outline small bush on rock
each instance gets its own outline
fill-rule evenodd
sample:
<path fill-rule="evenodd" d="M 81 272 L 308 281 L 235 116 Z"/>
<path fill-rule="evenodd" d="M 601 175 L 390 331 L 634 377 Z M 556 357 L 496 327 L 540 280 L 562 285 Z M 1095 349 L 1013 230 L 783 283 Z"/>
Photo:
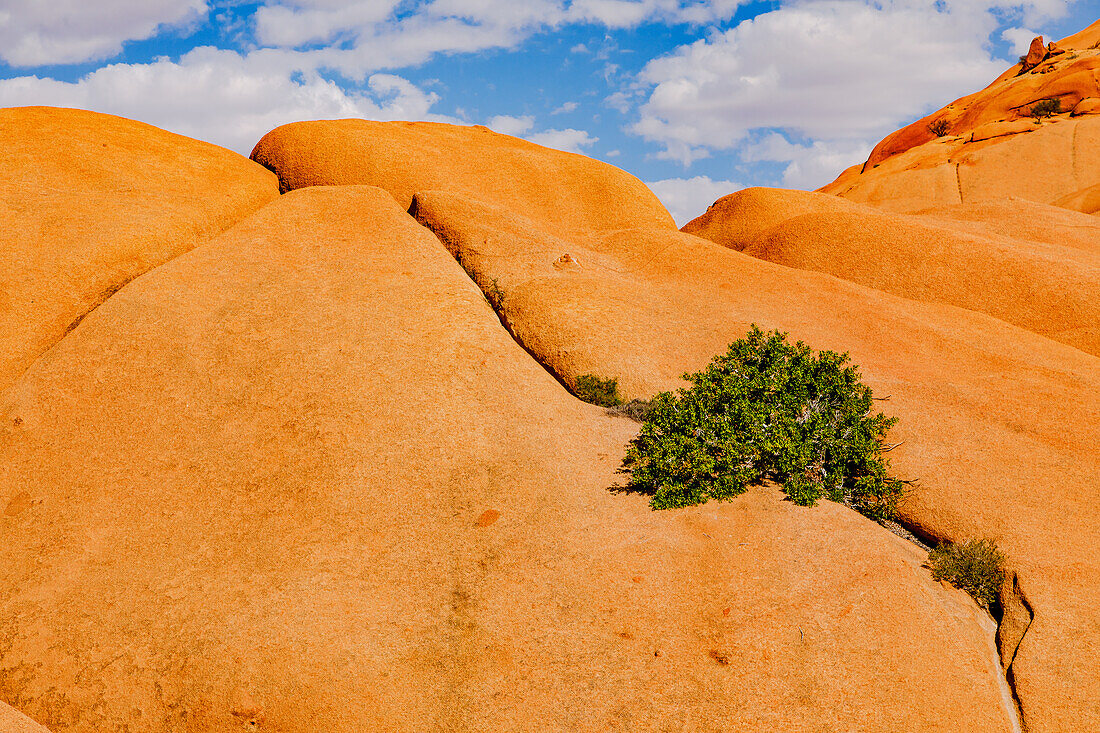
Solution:
<path fill-rule="evenodd" d="M 617 379 L 612 378 L 605 380 L 593 374 L 586 374 L 576 377 L 576 396 L 583 401 L 592 404 L 605 407 L 616 407 L 622 405 L 623 401 L 619 393 Z"/>
<path fill-rule="evenodd" d="M 1060 99 L 1045 99 L 1036 103 L 1030 110 L 1030 114 L 1037 124 L 1042 118 L 1049 118 L 1062 112 Z"/>
<path fill-rule="evenodd" d="M 932 122 L 927 126 L 930 132 L 937 137 L 943 137 L 949 132 L 949 124 L 946 120 L 941 118 Z"/>
<path fill-rule="evenodd" d="M 988 608 L 996 601 L 1005 577 L 1003 569 L 1005 558 L 992 540 L 971 540 L 961 544 L 943 543 L 930 552 L 929 563 L 934 579 L 946 581 L 968 593 L 983 607 Z"/>
<path fill-rule="evenodd" d="M 754 324 L 746 337 L 730 345 L 728 352 L 715 358 L 702 372 L 683 376 L 692 386 L 658 394 L 652 401 L 639 435 L 631 441 L 622 471 L 631 475 L 628 488 L 651 494 L 653 508 L 683 507 L 713 499 L 728 499 L 745 491 L 748 485 L 770 478 L 779 483 L 794 503 L 813 506 L 821 497 L 846 503 L 868 516 L 881 519 L 893 516 L 902 493 L 902 482 L 890 476 L 880 443 L 895 420 L 873 411 L 872 391 L 861 383 L 857 368 L 848 364 L 848 355 L 825 350 L 815 355 L 804 343 L 790 344 L 782 332 L 764 333 Z"/>

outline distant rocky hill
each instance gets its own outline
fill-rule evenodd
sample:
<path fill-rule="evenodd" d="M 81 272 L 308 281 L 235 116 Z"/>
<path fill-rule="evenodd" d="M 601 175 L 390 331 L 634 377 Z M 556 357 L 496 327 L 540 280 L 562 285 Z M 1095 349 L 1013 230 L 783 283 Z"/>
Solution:
<path fill-rule="evenodd" d="M 1100 20 L 1078 34 L 1046 45 L 1037 37 L 1028 55 L 980 92 L 964 97 L 888 136 L 875 147 L 866 163 L 850 169 L 820 191 L 898 211 L 913 211 L 933 206 L 980 202 L 1017 196 L 1039 203 L 1055 203 L 1091 213 L 1099 205 L 1081 192 L 1100 185 L 1100 52 Z M 1054 102 L 1050 116 L 1032 117 L 1037 105 Z"/>
<path fill-rule="evenodd" d="M 259 140 L 251 159 L 127 120 L 72 109 L 0 109 L 0 142 L 18 155 L 0 160 L 3 352 L 0 401 L 0 731 L 147 731 L 1003 731 L 1049 732 L 1100 729 L 1100 555 L 1100 331 L 1100 218 L 1014 195 L 943 202 L 890 166 L 924 148 L 974 147 L 974 140 L 891 143 L 877 168 L 848 173 L 845 196 L 751 188 L 724 198 L 681 232 L 646 186 L 618 168 L 474 127 L 348 120 L 287 124 Z M 727 502 L 654 512 L 640 495 L 610 491 L 636 422 L 571 396 L 580 375 L 616 378 L 626 397 L 652 398 L 743 336 L 751 324 L 781 329 L 815 348 L 848 351 L 896 424 L 890 456 L 899 475 L 914 480 L 900 519 L 926 540 L 996 539 L 1009 561 L 996 621 L 960 591 L 931 579 L 923 549 L 836 502 L 799 508 L 765 485 Z M 1064 40 L 1043 77 L 1054 79 L 1083 41 Z M 1056 118 L 1002 143 L 1077 125 L 1088 115 Z M 1093 176 L 1090 162 L 1071 171 L 1072 186 Z"/>

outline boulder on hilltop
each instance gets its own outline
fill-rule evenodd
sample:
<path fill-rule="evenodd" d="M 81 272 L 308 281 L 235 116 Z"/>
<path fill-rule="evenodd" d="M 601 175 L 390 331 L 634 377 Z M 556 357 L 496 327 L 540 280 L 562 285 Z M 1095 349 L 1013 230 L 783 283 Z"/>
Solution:
<path fill-rule="evenodd" d="M 276 128 L 261 139 L 252 152 L 252 159 L 277 172 L 283 191 L 309 186 L 358 184 L 376 186 L 387 190 L 407 209 L 415 193 L 424 190 L 451 191 L 521 212 L 539 221 L 547 232 L 560 235 L 584 231 L 641 227 L 675 230 L 675 222 L 659 200 L 640 180 L 622 170 L 584 156 L 548 148 L 478 126 L 471 127 L 431 122 L 376 122 L 352 119 L 294 123 Z"/>

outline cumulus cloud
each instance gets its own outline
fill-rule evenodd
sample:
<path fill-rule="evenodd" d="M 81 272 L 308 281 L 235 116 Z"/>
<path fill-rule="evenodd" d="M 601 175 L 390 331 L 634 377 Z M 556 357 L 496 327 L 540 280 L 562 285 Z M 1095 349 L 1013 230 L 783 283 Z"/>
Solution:
<path fill-rule="evenodd" d="M 652 88 L 633 131 L 665 146 L 664 156 L 688 163 L 714 149 L 729 149 L 743 142 L 751 130 L 782 128 L 813 139 L 867 139 L 881 137 L 906 119 L 982 85 L 997 74 L 1005 64 L 991 58 L 984 46 L 993 24 L 985 12 L 940 10 L 935 3 L 915 0 L 883 0 L 878 6 L 851 0 L 823 0 L 793 5 L 759 16 L 725 32 L 677 49 L 676 53 L 648 62 L 639 79 Z"/>
<path fill-rule="evenodd" d="M 857 162 L 865 161 L 873 146 L 870 142 L 856 140 L 826 141 L 818 140 L 806 145 L 792 143 L 778 133 L 772 133 L 759 140 L 748 144 L 742 149 L 741 158 L 744 162 L 767 161 L 788 163 L 782 175 L 782 186 L 789 188 L 814 190 L 834 180 L 839 172 Z"/>
<path fill-rule="evenodd" d="M 309 68 L 295 67 L 293 59 L 277 53 L 257 52 L 247 56 L 212 48 L 196 48 L 176 62 L 162 59 L 149 64 L 113 64 L 99 69 L 72 83 L 29 76 L 0 80 L 0 106 L 33 105 L 69 106 L 109 113 L 139 120 L 185 135 L 219 144 L 247 155 L 261 136 L 276 126 L 298 120 L 355 117 L 381 120 L 404 119 L 448 120 L 431 112 L 436 96 L 393 74 L 374 74 L 368 78 L 365 91 L 348 91 Z"/>
<path fill-rule="evenodd" d="M 492 118 L 487 122 L 487 126 L 497 132 L 518 137 L 522 137 L 537 144 L 569 152 L 581 153 L 583 148 L 589 147 L 598 142 L 598 138 L 591 136 L 587 131 L 570 128 L 562 129 L 548 129 L 537 132 L 532 132 L 536 122 L 532 116 L 516 116 L 500 115 Z"/>
<path fill-rule="evenodd" d="M 107 58 L 118 53 L 125 41 L 149 38 L 167 27 L 182 27 L 196 22 L 206 15 L 208 7 L 204 0 L 52 0 L 4 0 L 0 10 L 0 60 L 12 66 L 32 66 L 75 63 Z"/>
<path fill-rule="evenodd" d="M 412 4 L 398 0 L 360 0 L 353 2 L 326 0 L 275 0 L 259 8 L 254 15 L 257 41 L 266 46 L 295 49 L 315 56 L 321 64 L 357 78 L 372 70 L 401 67 L 423 62 L 440 52 L 471 52 L 489 49 L 514 47 L 536 32 L 554 29 L 570 24 L 595 24 L 613 28 L 629 28 L 648 21 L 702 24 L 731 18 L 742 0 L 506 0 L 431 0 Z M 319 44 L 329 44 L 323 48 L 311 48 Z"/>
<path fill-rule="evenodd" d="M 587 131 L 571 128 L 551 129 L 529 135 L 525 138 L 537 144 L 573 153 L 582 153 L 584 148 L 589 147 L 598 142 L 598 138 L 590 135 Z"/>
<path fill-rule="evenodd" d="M 487 122 L 487 126 L 491 129 L 502 134 L 514 136 L 520 136 L 532 129 L 534 125 L 534 120 L 533 116 L 519 116 L 499 115 L 492 118 Z"/>
<path fill-rule="evenodd" d="M 657 196 L 673 216 L 678 226 L 682 226 L 692 219 L 704 213 L 709 206 L 719 198 L 744 188 L 742 184 L 728 180 L 714 180 L 706 176 L 696 176 L 689 178 L 672 178 L 650 182 L 646 184 Z"/>

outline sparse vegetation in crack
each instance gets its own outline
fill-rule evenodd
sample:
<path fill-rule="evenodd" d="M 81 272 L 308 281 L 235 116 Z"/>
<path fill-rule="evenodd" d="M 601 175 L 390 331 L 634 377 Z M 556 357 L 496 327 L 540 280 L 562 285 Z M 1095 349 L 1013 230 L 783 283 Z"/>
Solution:
<path fill-rule="evenodd" d="M 928 129 L 936 138 L 943 137 L 949 133 L 950 125 L 946 119 L 941 118 L 936 120 L 935 120 L 928 125 Z"/>
<path fill-rule="evenodd" d="M 929 556 L 929 565 L 934 579 L 945 581 L 966 592 L 983 608 L 992 611 L 999 600 L 1002 587 L 1005 581 L 1005 558 L 994 541 L 986 539 L 958 543 L 942 543 L 932 550 Z"/>
<path fill-rule="evenodd" d="M 620 395 L 617 378 L 604 379 L 594 374 L 583 374 L 575 378 L 575 395 L 583 401 L 594 405 L 611 408 L 620 406 L 625 402 Z"/>

